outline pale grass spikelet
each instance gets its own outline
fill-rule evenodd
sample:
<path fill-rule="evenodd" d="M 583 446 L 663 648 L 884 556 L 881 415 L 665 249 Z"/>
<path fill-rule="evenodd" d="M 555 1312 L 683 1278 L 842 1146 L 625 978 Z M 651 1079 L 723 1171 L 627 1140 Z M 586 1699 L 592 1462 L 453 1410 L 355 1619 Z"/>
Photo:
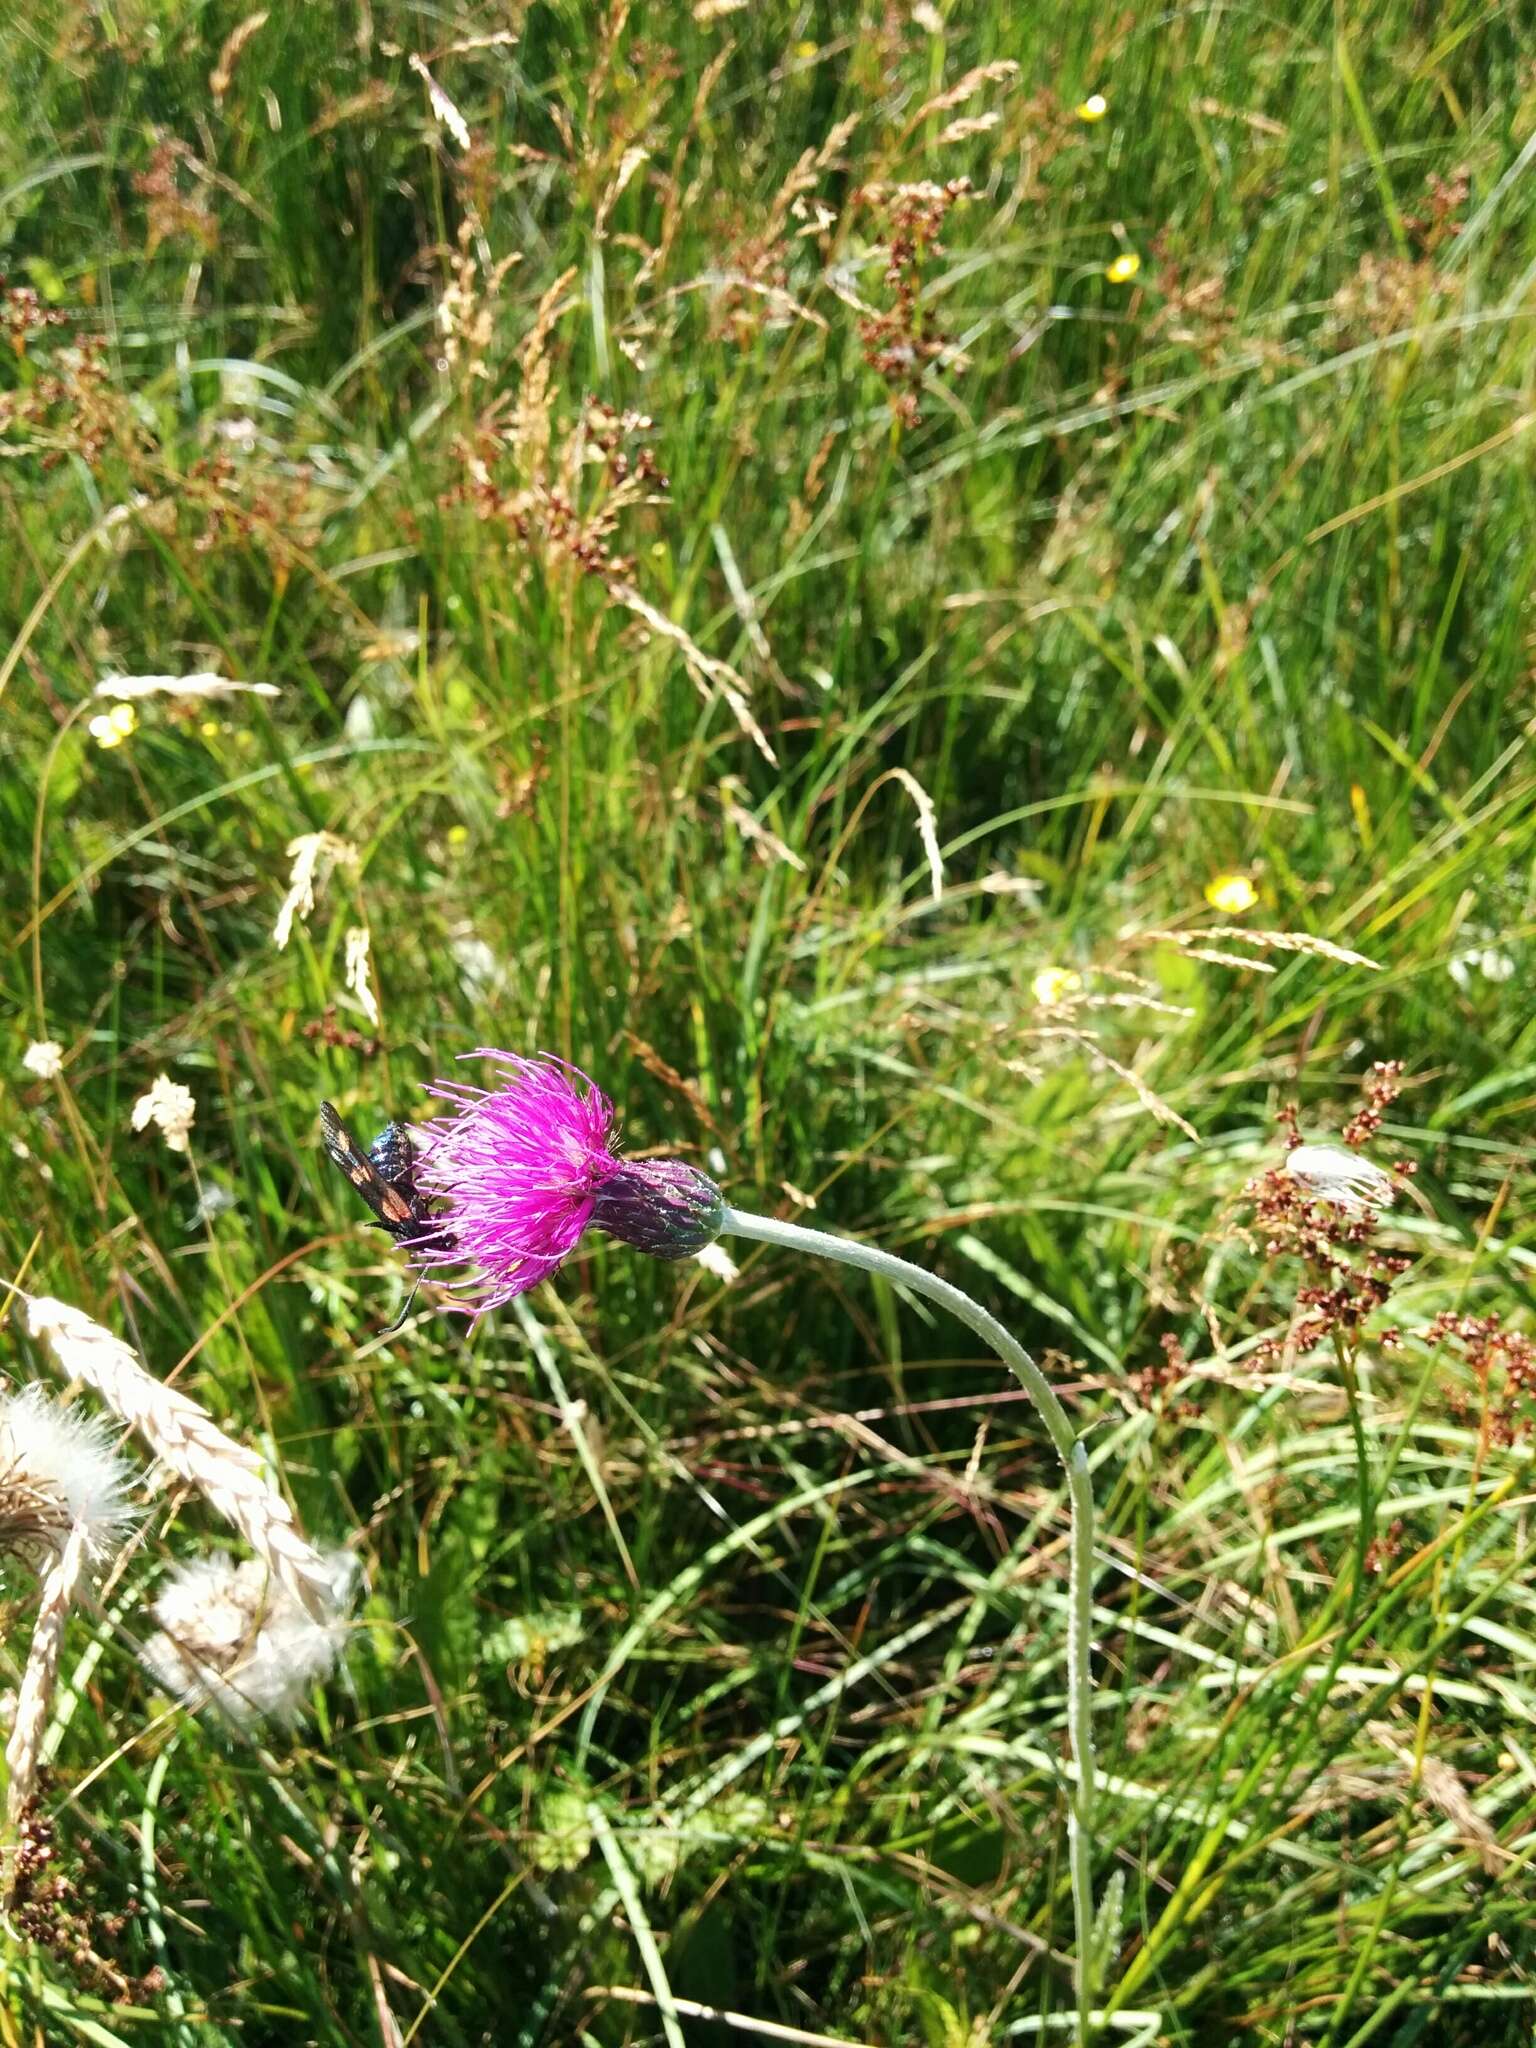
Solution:
<path fill-rule="evenodd" d="M 377 1029 L 381 1020 L 379 1006 L 371 985 L 370 966 L 371 935 L 368 927 L 350 927 L 345 934 L 345 986 L 354 996 L 368 1022 Z"/>
<path fill-rule="evenodd" d="M 1305 1144 L 1292 1148 L 1284 1163 L 1284 1172 L 1314 1198 L 1325 1200 L 1351 1216 L 1391 1207 L 1397 1190 L 1390 1175 L 1360 1154 L 1337 1145 Z"/>
<path fill-rule="evenodd" d="M 320 1555 L 298 1533 L 288 1504 L 265 1477 L 261 1458 L 226 1435 L 193 1399 L 151 1376 L 128 1345 L 81 1311 L 50 1297 L 27 1297 L 26 1318 L 28 1331 L 46 1345 L 61 1371 L 91 1386 L 173 1472 L 201 1491 L 211 1506 L 236 1528 L 268 1569 L 312 1612 L 321 1613 L 331 1597 L 332 1574 Z"/>
<path fill-rule="evenodd" d="M 63 1047 L 58 1041 L 43 1040 L 30 1043 L 22 1054 L 21 1065 L 24 1071 L 40 1080 L 53 1080 L 59 1078 L 63 1071 Z"/>
<path fill-rule="evenodd" d="M 952 145 L 990 131 L 999 124 L 1001 117 L 996 111 L 977 116 L 964 116 L 949 124 L 936 138 L 936 146 L 941 147 Z"/>
<path fill-rule="evenodd" d="M 311 1614 L 254 1559 L 237 1564 L 224 1552 L 178 1567 L 160 1590 L 151 1610 L 159 1629 L 144 1645 L 143 1658 L 158 1684 L 192 1710 L 211 1705 L 247 1733 L 262 1719 L 289 1724 L 298 1716 L 313 1685 L 331 1676 L 348 1634 L 347 1611 L 357 1575 L 355 1560 L 338 1550 L 320 1559 L 330 1576 L 326 1598 Z"/>
<path fill-rule="evenodd" d="M 423 81 L 433 116 L 449 133 L 460 149 L 466 151 L 470 149 L 472 142 L 471 132 L 461 111 L 433 77 L 424 60 L 414 52 L 408 59 L 409 66 Z"/>
<path fill-rule="evenodd" d="M 211 672 L 200 672 L 185 676 L 108 674 L 95 685 L 94 696 L 122 702 L 159 695 L 185 700 L 209 700 L 244 694 L 276 699 L 281 693 L 278 686 L 265 682 L 251 682 L 223 677 Z"/>
<path fill-rule="evenodd" d="M 35 1384 L 0 1398 L 0 1552 L 15 1552 L 34 1564 L 60 1555 L 70 1528 L 79 1528 L 90 1560 L 99 1561 L 108 1556 L 134 1518 L 127 1499 L 131 1478 L 129 1465 L 114 1449 L 106 1423 L 76 1408 L 66 1408 Z"/>
<path fill-rule="evenodd" d="M 760 857 L 766 861 L 777 861 L 800 873 L 808 871 L 806 861 L 740 802 L 737 793 L 744 788 L 736 777 L 725 777 L 720 784 L 721 801 L 725 816 L 741 835 L 757 849 Z"/>
<path fill-rule="evenodd" d="M 222 102 L 232 83 L 234 68 L 243 49 L 265 24 L 269 18 L 269 9 L 251 13 L 240 21 L 224 40 L 214 67 L 209 77 L 209 88 L 216 103 Z"/>
<path fill-rule="evenodd" d="M 1310 955 L 1339 964 L 1359 966 L 1380 972 L 1380 964 L 1368 956 L 1310 933 L 1254 930 L 1239 926 L 1213 925 L 1186 932 L 1158 929 L 1135 935 L 1137 943 L 1168 943 L 1190 952 L 1193 957 L 1218 959 L 1219 964 L 1235 964 L 1273 971 L 1238 956 L 1217 955 L 1202 950 L 1210 940 L 1239 941 L 1258 950 Z M 1228 881 L 1243 881 L 1248 888 L 1245 877 L 1226 877 Z"/>
<path fill-rule="evenodd" d="M 726 701 L 740 728 L 771 765 L 778 766 L 777 757 L 748 703 L 748 685 L 731 665 L 704 652 L 682 626 L 651 605 L 632 585 L 617 583 L 612 588 L 613 597 L 645 622 L 651 629 L 678 647 L 691 677 L 707 702 L 716 691 Z"/>
<path fill-rule="evenodd" d="M 351 843 L 328 831 L 297 836 L 289 842 L 286 850 L 291 860 L 289 888 L 281 906 L 273 930 L 273 943 L 279 951 L 286 949 L 295 921 L 305 922 L 314 910 L 316 890 L 338 865 L 356 869 L 359 861 L 358 851 Z"/>
<path fill-rule="evenodd" d="M 5 1752 L 8 1773 L 7 1812 L 13 1831 L 35 1798 L 44 1737 L 56 1682 L 65 1625 L 86 1564 L 88 1541 L 86 1533 L 79 1523 L 70 1532 L 43 1585 L 22 1682 L 17 1695 L 13 1723 Z"/>
<path fill-rule="evenodd" d="M 191 1091 L 162 1072 L 156 1077 L 148 1091 L 135 1100 L 129 1115 L 133 1131 L 141 1132 L 152 1125 L 162 1132 L 167 1150 L 185 1154 L 196 1112 L 196 1103 Z"/>
<path fill-rule="evenodd" d="M 912 797 L 917 813 L 919 838 L 929 870 L 931 900 L 936 905 L 941 901 L 943 889 L 943 866 L 937 831 L 936 811 L 931 798 L 912 774 L 905 768 L 897 767 L 888 771 L 886 779 L 897 781 Z"/>
<path fill-rule="evenodd" d="M 977 66 L 964 74 L 956 84 L 925 103 L 920 107 L 912 125 L 938 113 L 948 111 L 966 103 L 987 84 L 1004 82 L 1016 76 L 1020 67 L 1015 61 L 1004 59 Z"/>

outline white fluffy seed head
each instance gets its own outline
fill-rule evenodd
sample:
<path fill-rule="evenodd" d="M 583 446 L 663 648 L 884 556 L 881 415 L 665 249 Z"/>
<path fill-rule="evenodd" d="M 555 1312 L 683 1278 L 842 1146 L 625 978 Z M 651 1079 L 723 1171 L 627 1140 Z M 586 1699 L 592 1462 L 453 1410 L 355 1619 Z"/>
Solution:
<path fill-rule="evenodd" d="M 290 1723 L 300 1715 L 312 1685 L 332 1674 L 348 1633 L 347 1612 L 357 1580 L 357 1565 L 348 1553 L 337 1551 L 324 1555 L 332 1582 L 332 1600 L 316 1618 L 256 1559 L 237 1564 L 224 1551 L 175 1569 L 150 1609 L 159 1628 L 144 1646 L 144 1659 L 157 1683 L 191 1709 L 213 1707 L 246 1732 L 263 1720 Z"/>
<path fill-rule="evenodd" d="M 116 1451 L 110 1429 L 101 1419 L 50 1399 L 41 1386 L 34 1385 L 0 1398 L 0 1547 L 26 1555 L 31 1562 L 60 1555 L 72 1525 L 81 1525 L 86 1553 L 95 1562 L 111 1554 L 135 1516 L 127 1501 L 134 1476 L 128 1462 Z"/>
<path fill-rule="evenodd" d="M 1348 1214 L 1391 1208 L 1395 1194 L 1395 1184 L 1388 1174 L 1359 1154 L 1338 1146 L 1305 1144 L 1292 1149 L 1284 1163 L 1284 1170 L 1313 1197 L 1326 1200 Z"/>

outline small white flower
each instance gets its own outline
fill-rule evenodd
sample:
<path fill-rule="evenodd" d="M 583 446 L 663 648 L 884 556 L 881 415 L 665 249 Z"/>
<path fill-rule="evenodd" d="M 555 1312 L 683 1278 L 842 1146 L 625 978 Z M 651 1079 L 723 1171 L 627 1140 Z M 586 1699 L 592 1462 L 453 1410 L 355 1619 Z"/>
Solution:
<path fill-rule="evenodd" d="M 120 701 L 108 712 L 93 716 L 87 722 L 87 731 L 100 747 L 110 750 L 120 745 L 136 731 L 139 723 L 138 714 L 132 703 Z"/>
<path fill-rule="evenodd" d="M 359 860 L 358 849 L 339 836 L 323 831 L 299 836 L 289 842 L 287 848 L 291 861 L 289 888 L 274 924 L 273 941 L 279 951 L 286 947 L 296 918 L 301 922 L 307 919 L 314 909 L 316 887 L 327 879 L 333 868 L 339 864 L 355 868 Z"/>
<path fill-rule="evenodd" d="M 1390 1175 L 1358 1154 L 1338 1146 L 1305 1144 L 1289 1152 L 1283 1168 L 1310 1195 L 1330 1202 L 1350 1215 L 1392 1207 L 1396 1189 Z"/>
<path fill-rule="evenodd" d="M 1516 970 L 1514 961 L 1509 955 L 1492 947 L 1483 950 L 1477 963 L 1483 976 L 1489 982 L 1502 983 L 1512 978 Z"/>
<path fill-rule="evenodd" d="M 131 1126 L 137 1132 L 152 1124 L 162 1131 L 168 1149 L 174 1152 L 187 1152 L 190 1131 L 196 1115 L 196 1102 L 190 1090 L 161 1073 L 156 1077 L 149 1090 L 134 1102 L 131 1112 Z"/>
<path fill-rule="evenodd" d="M 320 1619 L 313 1618 L 258 1559 L 237 1564 L 225 1552 L 176 1568 L 150 1609 L 159 1628 L 144 1646 L 144 1659 L 156 1681 L 192 1709 L 213 1705 L 247 1732 L 262 1718 L 285 1723 L 297 1718 L 313 1685 L 332 1674 L 349 1633 L 346 1615 L 357 1577 L 356 1562 L 344 1551 L 326 1554 L 333 1594 Z"/>
<path fill-rule="evenodd" d="M 33 1560 L 60 1555 L 72 1524 L 82 1524 L 89 1556 L 98 1560 L 110 1554 L 134 1516 L 126 1498 L 132 1481 L 131 1466 L 116 1452 L 110 1427 L 96 1416 L 51 1400 L 40 1386 L 32 1384 L 19 1393 L 0 1397 L 0 1549 L 19 1552 Z"/>
<path fill-rule="evenodd" d="M 23 1054 L 21 1064 L 25 1071 L 41 1080 L 53 1080 L 59 1078 L 63 1071 L 63 1047 L 53 1039 L 30 1043 Z"/>

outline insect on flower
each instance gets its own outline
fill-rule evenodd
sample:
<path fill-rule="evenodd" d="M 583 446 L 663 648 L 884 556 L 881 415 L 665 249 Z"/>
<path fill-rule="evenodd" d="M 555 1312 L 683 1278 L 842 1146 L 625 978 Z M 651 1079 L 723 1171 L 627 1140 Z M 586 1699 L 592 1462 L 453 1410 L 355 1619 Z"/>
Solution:
<path fill-rule="evenodd" d="M 529 1059 L 487 1047 L 472 1055 L 494 1065 L 498 1085 L 488 1091 L 456 1082 L 438 1082 L 432 1090 L 451 1110 L 428 1126 L 430 1145 L 421 1162 L 422 1188 L 442 1205 L 434 1236 L 412 1240 L 413 1261 L 430 1277 L 446 1266 L 460 1268 L 461 1311 L 480 1316 L 553 1277 L 592 1226 L 654 1257 L 669 1261 L 695 1255 L 720 1234 L 724 1198 L 710 1177 L 680 1159 L 629 1159 L 619 1150 L 614 1106 L 582 1072 L 546 1055 Z"/>
<path fill-rule="evenodd" d="M 444 1230 L 434 1227 L 430 1201 L 416 1186 L 417 1155 L 408 1127 L 397 1119 L 388 1122 L 365 1151 L 332 1104 L 323 1100 L 319 1107 L 323 1142 L 329 1158 L 339 1167 L 372 1211 L 378 1226 L 389 1232 L 397 1244 L 443 1249 L 453 1242 Z M 400 1328 L 415 1298 L 415 1285 L 398 1318 L 383 1335 Z"/>

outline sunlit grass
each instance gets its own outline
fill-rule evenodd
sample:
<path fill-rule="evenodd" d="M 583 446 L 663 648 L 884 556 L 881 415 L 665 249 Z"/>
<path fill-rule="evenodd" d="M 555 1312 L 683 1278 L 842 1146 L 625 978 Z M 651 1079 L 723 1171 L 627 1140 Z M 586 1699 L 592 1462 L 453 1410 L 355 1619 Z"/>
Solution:
<path fill-rule="evenodd" d="M 322 1096 L 369 1133 L 470 1046 L 544 1047 L 593 1071 L 621 1106 L 627 1145 L 695 1159 L 742 1205 L 871 1237 L 977 1290 L 1047 1362 L 1089 1444 L 1100 1511 L 1097 1889 L 1125 1886 L 1103 1973 L 1117 2040 L 1479 2044 L 1528 2038 L 1535 1689 L 1524 1420 L 1501 1442 L 1503 1379 L 1433 1333 L 1442 1311 L 1529 1320 L 1533 1077 L 1529 584 L 1532 36 L 1516 11 L 945 11 L 716 10 L 490 13 L 251 11 L 222 3 L 11 26 L 0 216 L 18 332 L 4 361 L 0 827 L 5 933 L 0 1274 L 87 1308 L 273 1456 L 306 1532 L 355 1550 L 369 1581 L 348 1659 L 301 1729 L 258 1748 L 168 1710 L 134 1656 L 167 1565 L 221 1540 L 197 1504 L 169 1494 L 66 1646 L 53 1778 L 61 1867 L 115 1968 L 165 1973 L 152 2014 L 111 2011 L 111 1979 L 17 1938 L 6 1948 L 4 2022 L 16 2040 L 660 2042 L 751 2039 L 657 1995 L 849 2041 L 1064 2039 L 1071 2010 L 1064 1786 L 1065 1518 L 1050 1447 L 995 1365 L 887 1289 L 743 1253 L 735 1280 L 591 1246 L 527 1308 L 470 1330 L 425 1305 L 388 1341 L 405 1278 L 316 1146 Z M 1382 1058 L 1408 1074 L 1372 1156 L 1418 1167 L 1386 1234 L 1411 1259 L 1362 1378 L 1378 1551 L 1356 1587 L 1356 1449 L 1331 1355 L 1286 1353 L 1298 1275 L 1246 1235 L 1245 1184 L 1280 1157 L 1279 1108 L 1330 1139 Z M 100 677 L 213 672 L 282 695 L 133 699 L 138 724 L 105 745 Z M 276 946 L 296 840 L 322 832 L 349 846 Z M 185 1158 L 129 1118 L 162 1071 L 197 1103 Z M 377 1026 L 347 986 L 347 933 L 367 930 Z M 5 1590 L 18 1666 L 36 1593 L 18 1569 Z M 410 55 L 468 124 L 462 150 Z M 1237 932 L 1310 935 L 1367 963 Z M 11 1319 L 11 1370 L 44 1370 Z"/>

